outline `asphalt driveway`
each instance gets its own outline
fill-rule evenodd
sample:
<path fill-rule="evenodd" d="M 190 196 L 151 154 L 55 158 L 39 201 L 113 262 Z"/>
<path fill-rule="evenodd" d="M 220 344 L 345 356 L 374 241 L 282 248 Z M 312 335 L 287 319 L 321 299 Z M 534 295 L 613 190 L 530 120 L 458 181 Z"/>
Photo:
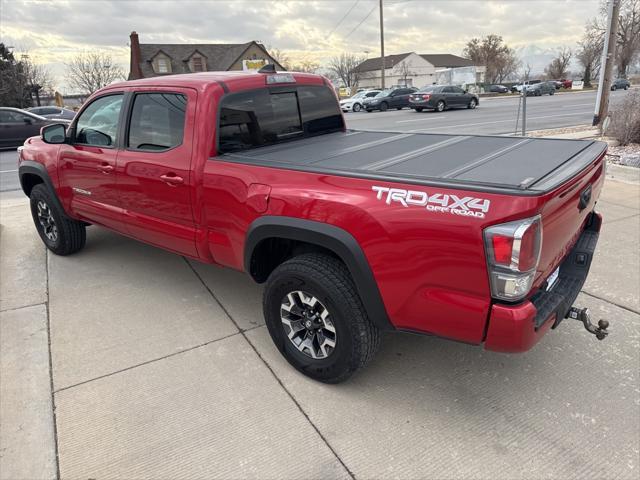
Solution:
<path fill-rule="evenodd" d="M 504 355 L 435 338 L 398 334 L 386 334 L 380 353 L 366 370 L 348 382 L 334 387 L 317 383 L 293 371 L 273 347 L 262 320 L 260 287 L 243 274 L 193 262 L 95 227 L 89 229 L 86 249 L 67 258 L 47 254 L 32 226 L 26 202 L 17 195 L 3 194 L 0 215 L 0 478 L 36 478 L 382 478 L 637 478 L 640 462 L 640 249 L 640 186 L 608 180 L 600 205 L 605 222 L 592 272 L 578 303 L 611 322 L 611 336 L 600 343 L 577 323 L 567 320 L 526 355 Z"/>

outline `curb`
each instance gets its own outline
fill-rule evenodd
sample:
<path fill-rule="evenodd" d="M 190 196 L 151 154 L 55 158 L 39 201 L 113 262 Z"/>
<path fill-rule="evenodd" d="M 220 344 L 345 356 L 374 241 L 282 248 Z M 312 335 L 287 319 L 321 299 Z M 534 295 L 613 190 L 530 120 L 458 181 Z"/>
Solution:
<path fill-rule="evenodd" d="M 615 164 L 608 161 L 606 167 L 606 178 L 628 184 L 636 185 L 640 185 L 640 168 Z"/>

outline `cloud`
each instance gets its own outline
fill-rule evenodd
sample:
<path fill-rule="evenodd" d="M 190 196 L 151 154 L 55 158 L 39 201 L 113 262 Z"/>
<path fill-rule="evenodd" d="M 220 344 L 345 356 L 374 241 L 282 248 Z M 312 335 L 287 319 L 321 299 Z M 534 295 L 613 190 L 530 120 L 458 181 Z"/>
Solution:
<path fill-rule="evenodd" d="M 141 43 L 240 43 L 257 40 L 285 51 L 294 62 L 303 59 L 326 63 L 329 58 L 344 51 L 360 54 L 376 55 L 379 50 L 379 20 L 377 8 L 364 20 L 378 0 L 360 0 L 336 29 L 338 23 L 354 4 L 355 0 L 293 1 L 232 0 L 228 1 L 204 0 L 0 0 L 2 15 L 0 26 L 1 41 L 21 51 L 27 50 L 34 60 L 49 65 L 61 81 L 65 62 L 81 51 L 101 50 L 109 53 L 128 71 L 128 44 L 130 31 L 137 30 Z M 470 38 L 493 33 L 499 34 L 513 47 L 537 46 L 544 49 L 573 46 L 583 33 L 584 24 L 598 13 L 599 0 L 508 0 L 504 1 L 474 0 L 385 0 L 385 41 L 387 54 L 415 51 L 422 53 L 460 53 Z"/>

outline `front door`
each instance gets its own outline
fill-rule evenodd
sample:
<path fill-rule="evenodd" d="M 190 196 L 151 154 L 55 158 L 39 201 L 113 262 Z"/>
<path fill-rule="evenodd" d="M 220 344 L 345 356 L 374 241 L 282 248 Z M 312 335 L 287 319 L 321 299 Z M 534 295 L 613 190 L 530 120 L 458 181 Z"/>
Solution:
<path fill-rule="evenodd" d="M 68 144 L 61 145 L 59 153 L 59 176 L 62 201 L 69 210 L 80 217 L 92 222 L 117 230 L 122 231 L 122 215 L 116 191 L 116 161 L 118 152 L 120 116 L 123 99 L 123 93 L 117 93 L 100 97 L 92 101 L 80 114 L 72 129 L 72 134 Z"/>
<path fill-rule="evenodd" d="M 191 197 L 194 181 L 191 171 L 192 148 L 197 96 L 195 90 L 175 88 L 168 90 L 156 88 L 133 93 L 128 125 L 126 129 L 128 133 L 118 157 L 118 190 L 125 213 L 126 229 L 132 236 L 149 243 L 189 256 L 197 256 L 195 244 L 195 224 L 192 212 Z"/>

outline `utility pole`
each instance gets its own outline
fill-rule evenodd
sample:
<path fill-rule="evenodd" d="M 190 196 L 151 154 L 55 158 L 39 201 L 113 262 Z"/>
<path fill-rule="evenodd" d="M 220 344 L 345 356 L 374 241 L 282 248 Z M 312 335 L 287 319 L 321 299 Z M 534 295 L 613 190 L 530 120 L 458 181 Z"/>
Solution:
<path fill-rule="evenodd" d="M 609 0 L 607 7 L 608 16 L 603 48 L 603 53 L 601 63 L 601 73 L 599 82 L 593 121 L 592 126 L 599 125 L 601 135 L 603 132 L 603 124 L 608 114 L 609 100 L 616 46 L 617 41 L 618 21 L 621 0 Z"/>
<path fill-rule="evenodd" d="M 384 37 L 383 14 L 383 0 L 379 0 L 380 20 L 380 31 L 381 53 L 381 63 L 382 61 L 381 70 L 381 87 L 384 91 L 385 87 L 385 64 L 384 41 Z"/>

